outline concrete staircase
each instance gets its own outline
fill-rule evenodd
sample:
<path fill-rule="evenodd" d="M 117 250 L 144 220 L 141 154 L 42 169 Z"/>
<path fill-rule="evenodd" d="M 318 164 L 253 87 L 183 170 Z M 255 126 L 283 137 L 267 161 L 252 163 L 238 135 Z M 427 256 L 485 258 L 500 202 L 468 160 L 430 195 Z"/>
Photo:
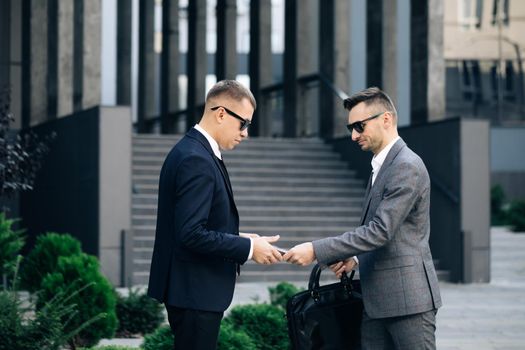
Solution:
<path fill-rule="evenodd" d="M 293 139 L 251 138 L 230 152 L 224 152 L 224 159 L 229 172 L 240 217 L 240 232 L 253 232 L 263 235 L 281 234 L 278 245 L 287 248 L 299 243 L 344 232 L 358 225 L 365 185 L 331 148 L 318 139 Z M 133 284 L 147 284 L 154 238 L 156 215 L 158 176 L 166 154 L 181 136 L 135 135 L 133 141 L 133 188 L 132 211 L 133 241 Z M 304 268 L 284 263 L 272 265 L 259 265 L 249 261 L 242 267 L 239 281 L 307 281 L 311 267 Z"/>

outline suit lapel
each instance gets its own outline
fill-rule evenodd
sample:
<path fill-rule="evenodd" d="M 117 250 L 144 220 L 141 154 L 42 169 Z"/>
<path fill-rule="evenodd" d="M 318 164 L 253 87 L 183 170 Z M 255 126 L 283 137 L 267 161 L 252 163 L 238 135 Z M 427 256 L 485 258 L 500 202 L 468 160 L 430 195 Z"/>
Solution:
<path fill-rule="evenodd" d="M 406 146 L 405 142 L 400 138 L 393 146 L 389 152 L 378 173 L 371 191 L 372 193 L 376 189 L 383 186 L 375 186 L 381 184 L 385 181 L 384 176 L 388 169 L 391 164 L 402 148 Z"/>
<path fill-rule="evenodd" d="M 372 187 L 372 174 L 371 174 L 365 195 L 365 201 L 362 212 L 361 217 L 361 225 L 365 224 L 365 221 L 369 211 L 369 209 L 374 192 L 375 193 L 383 189 L 384 176 L 388 168 L 402 148 L 406 146 L 405 142 L 400 138 L 391 148 L 377 175 Z"/>
<path fill-rule="evenodd" d="M 231 184 L 228 173 L 223 161 L 219 159 L 214 155 L 213 154 L 213 158 L 216 164 L 221 172 L 222 175 L 229 192 L 230 196 L 233 198 L 233 192 Z"/>
<path fill-rule="evenodd" d="M 372 183 L 373 172 L 371 172 L 367 185 L 365 192 L 365 199 L 361 215 L 361 219 L 360 220 L 362 226 L 364 224 L 364 220 L 369 207 L 370 201 L 370 195 L 371 191 Z"/>
<path fill-rule="evenodd" d="M 186 135 L 199 141 L 201 144 L 207 151 L 210 155 L 223 178 L 223 180 L 227 188 L 232 203 L 234 203 L 233 191 L 230 183 L 228 174 L 226 172 L 226 168 L 221 165 L 219 159 L 215 155 L 207 139 L 200 132 L 193 128 L 188 131 Z"/>

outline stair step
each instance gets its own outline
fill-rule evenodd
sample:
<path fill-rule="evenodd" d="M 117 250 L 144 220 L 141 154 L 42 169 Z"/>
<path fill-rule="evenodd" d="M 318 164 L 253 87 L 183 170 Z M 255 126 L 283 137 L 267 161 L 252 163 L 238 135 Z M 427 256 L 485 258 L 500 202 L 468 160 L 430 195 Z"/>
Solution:
<path fill-rule="evenodd" d="M 351 216 L 347 217 L 281 217 L 241 217 L 240 222 L 241 227 L 260 227 L 258 226 L 273 228 L 273 230 L 277 230 L 282 226 L 305 227 L 316 228 L 320 229 L 330 225 L 340 227 L 354 226 L 359 221 L 359 217 L 355 216 Z M 156 225 L 156 216 L 141 216 L 139 217 L 133 217 L 132 222 L 134 226 L 152 226 Z M 255 229 L 253 232 L 257 232 Z"/>
<path fill-rule="evenodd" d="M 353 178 L 326 178 L 322 177 L 312 178 L 303 178 L 293 177 L 283 178 L 278 175 L 270 175 L 266 174 L 266 176 L 230 176 L 231 183 L 237 186 L 263 186 L 272 185 L 276 187 L 296 187 L 300 186 L 313 187 L 337 187 L 341 189 L 355 186 L 358 187 L 364 188 L 365 184 L 362 180 Z M 159 178 L 158 174 L 153 175 L 137 175 L 133 176 L 132 180 L 135 185 L 153 185 L 158 186 Z"/>
<path fill-rule="evenodd" d="M 346 217 L 352 215 L 360 215 L 362 206 L 358 205 L 347 207 L 305 207 L 301 208 L 287 207 L 282 207 L 278 208 L 271 206 L 266 207 L 262 206 L 254 207 L 237 207 L 241 219 L 251 216 L 253 217 L 264 216 L 271 216 L 276 218 L 296 216 L 297 217 L 309 217 L 313 215 L 321 215 L 324 217 Z M 157 212 L 157 204 L 134 204 L 132 208 L 132 215 L 148 215 L 155 216 Z"/>
<path fill-rule="evenodd" d="M 279 167 L 279 170 L 288 168 L 297 169 L 316 169 L 320 168 L 325 169 L 348 169 L 348 164 L 338 160 L 332 160 L 328 159 L 324 160 L 312 160 L 310 159 L 300 160 L 278 159 L 272 158 L 274 159 L 244 159 L 234 160 L 230 159 L 225 162 L 229 172 L 235 171 L 238 168 L 250 168 L 255 169 L 271 167 Z M 141 159 L 133 159 L 133 167 L 146 166 L 160 170 L 165 159 L 157 159 L 145 157 L 141 157 Z"/>
<path fill-rule="evenodd" d="M 342 188 L 336 187 L 308 187 L 300 186 L 290 187 L 268 186 L 242 186 L 232 185 L 236 197 L 244 194 L 248 194 L 254 196 L 265 196 L 269 197 L 278 196 L 306 196 L 313 195 L 319 197 L 333 197 L 360 196 L 364 196 L 364 189 L 353 187 Z M 135 193 L 142 194 L 156 194 L 158 191 L 158 185 L 134 185 Z"/>
<path fill-rule="evenodd" d="M 250 167 L 241 167 L 237 168 L 229 168 L 228 171 L 230 176 L 252 176 L 250 177 L 272 174 L 279 174 L 284 177 L 289 176 L 300 176 L 306 178 L 315 178 L 319 177 L 330 178 L 347 178 L 355 176 L 355 172 L 345 168 L 339 168 L 329 169 L 313 167 L 311 168 L 282 167 L 284 168 L 276 167 L 260 168 L 254 169 Z M 133 165 L 132 170 L 135 175 L 145 175 L 158 176 L 160 173 L 160 167 L 152 165 Z"/>
<path fill-rule="evenodd" d="M 313 151 L 300 149 L 296 150 L 291 150 L 283 149 L 278 152 L 272 151 L 262 151 L 255 149 L 239 150 L 237 149 L 232 152 L 224 152 L 223 154 L 225 161 L 236 160 L 236 161 L 250 159 L 285 159 L 293 161 L 296 160 L 340 160 L 341 158 L 339 154 L 335 153 L 328 149 L 318 149 Z M 135 147 L 133 150 L 133 159 L 142 160 L 145 158 L 162 162 L 165 158 L 171 149 L 171 147 Z"/>

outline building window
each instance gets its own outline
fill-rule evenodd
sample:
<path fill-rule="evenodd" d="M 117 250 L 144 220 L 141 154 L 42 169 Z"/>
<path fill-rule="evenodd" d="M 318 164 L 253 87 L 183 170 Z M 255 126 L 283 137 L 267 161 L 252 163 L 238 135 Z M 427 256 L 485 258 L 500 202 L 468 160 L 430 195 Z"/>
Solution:
<path fill-rule="evenodd" d="M 479 61 L 475 60 L 467 60 L 462 62 L 461 70 L 462 82 L 462 89 L 463 98 L 468 101 L 481 102 L 483 98 L 482 91 L 481 72 L 480 68 Z"/>
<path fill-rule="evenodd" d="M 458 14 L 459 16 L 458 20 L 460 25 L 465 29 L 469 30 L 474 29 L 478 29 L 481 27 L 483 4 L 483 0 L 462 0 L 458 2 L 459 8 Z"/>
<path fill-rule="evenodd" d="M 508 26 L 509 24 L 509 0 L 494 0 L 493 2 L 492 15 L 492 25 L 494 26 L 498 25 L 498 18 L 501 18 L 502 22 L 503 25 Z"/>
<path fill-rule="evenodd" d="M 516 102 L 517 98 L 516 72 L 515 71 L 514 62 L 510 60 L 505 61 L 504 73 L 501 77 L 502 98 L 507 101 L 512 102 Z M 498 87 L 499 83 L 498 79 L 500 78 L 498 75 L 498 63 L 499 62 L 495 61 L 491 69 L 491 78 L 492 96 L 495 101 L 499 100 L 498 99 Z"/>

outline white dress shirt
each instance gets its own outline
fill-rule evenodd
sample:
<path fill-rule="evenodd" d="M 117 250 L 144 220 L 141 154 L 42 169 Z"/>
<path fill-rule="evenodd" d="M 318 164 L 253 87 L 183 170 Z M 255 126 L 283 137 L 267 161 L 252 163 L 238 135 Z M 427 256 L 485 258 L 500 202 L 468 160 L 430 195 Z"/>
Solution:
<path fill-rule="evenodd" d="M 372 176 L 372 181 L 371 185 L 373 185 L 378 174 L 389 152 L 393 146 L 400 138 L 401 137 L 397 136 L 388 144 L 376 155 L 375 154 L 371 161 L 373 175 Z"/>
<path fill-rule="evenodd" d="M 193 127 L 202 134 L 208 141 L 211 147 L 214 154 L 218 159 L 222 160 L 222 154 L 221 154 L 219 146 L 217 142 L 211 135 L 203 129 L 200 125 L 197 124 Z M 246 237 L 250 239 L 250 249 L 249 254 L 247 258 L 247 261 L 251 259 L 253 255 L 253 241 L 250 237 Z"/>

